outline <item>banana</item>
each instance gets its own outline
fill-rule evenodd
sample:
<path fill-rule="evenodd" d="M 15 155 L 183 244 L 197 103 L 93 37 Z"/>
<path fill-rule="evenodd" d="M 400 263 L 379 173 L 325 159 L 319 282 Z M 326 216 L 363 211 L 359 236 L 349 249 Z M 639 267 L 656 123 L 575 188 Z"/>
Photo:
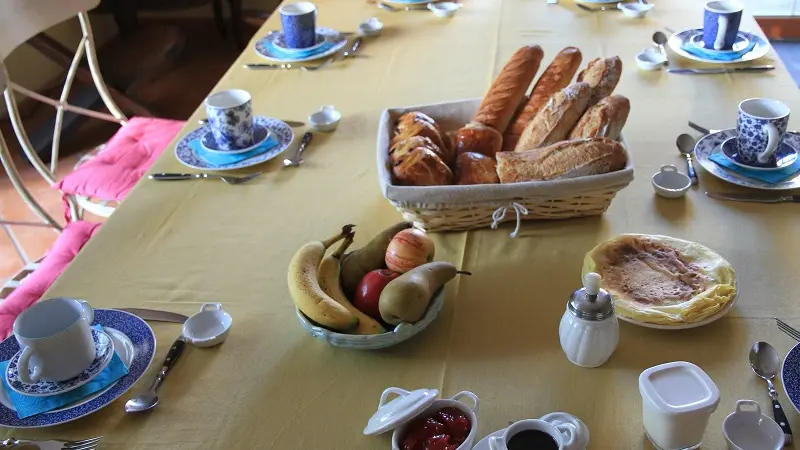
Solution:
<path fill-rule="evenodd" d="M 331 298 L 344 307 L 358 319 L 358 326 L 353 330 L 354 334 L 366 335 L 383 333 L 387 331 L 376 321 L 352 305 L 343 292 L 339 278 L 341 269 L 341 260 L 344 253 L 353 242 L 353 235 L 347 235 L 336 251 L 331 254 L 324 257 L 319 265 L 318 274 L 318 279 L 321 289 Z"/>
<path fill-rule="evenodd" d="M 352 225 L 345 225 L 339 234 L 323 241 L 314 241 L 305 244 L 296 252 L 291 261 L 288 270 L 288 285 L 290 294 L 297 307 L 310 319 L 327 328 L 338 331 L 345 331 L 355 328 L 358 324 L 358 318 L 324 292 L 318 282 L 318 267 L 325 254 L 325 250 L 340 240 L 352 235 Z"/>

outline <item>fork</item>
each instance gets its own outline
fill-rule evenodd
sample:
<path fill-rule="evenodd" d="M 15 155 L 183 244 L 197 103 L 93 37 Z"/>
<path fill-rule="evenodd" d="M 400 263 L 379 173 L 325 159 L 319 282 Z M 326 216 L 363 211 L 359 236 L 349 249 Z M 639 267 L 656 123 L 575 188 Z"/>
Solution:
<path fill-rule="evenodd" d="M 388 4 L 379 1 L 377 4 L 378 7 L 387 11 L 393 12 L 408 11 L 427 11 L 428 9 L 427 5 L 430 3 L 419 6 L 413 6 L 398 8 L 400 7 L 394 7 Z"/>
<path fill-rule="evenodd" d="M 618 11 L 618 8 L 614 7 L 604 7 L 604 6 L 597 8 L 591 8 L 584 5 L 576 2 L 575 5 L 580 8 L 586 11 L 591 12 L 612 11 Z"/>
<path fill-rule="evenodd" d="M 777 321 L 778 328 L 786 334 L 791 337 L 800 342 L 800 332 L 792 327 L 781 320 L 777 318 L 774 319 Z"/>
<path fill-rule="evenodd" d="M 203 173 L 191 174 L 193 173 L 158 173 L 149 175 L 148 178 L 152 180 L 163 181 L 170 181 L 194 179 L 219 179 L 230 185 L 236 185 L 245 183 L 261 175 L 262 172 L 258 172 L 253 174 L 238 177 L 236 176 L 222 175 Z"/>
<path fill-rule="evenodd" d="M 37 447 L 41 450 L 94 450 L 103 436 L 99 436 L 93 438 L 76 441 L 62 440 L 55 440 L 39 441 L 19 439 L 12 437 L 0 442 L 0 448 L 11 448 L 22 445 L 32 445 Z"/>

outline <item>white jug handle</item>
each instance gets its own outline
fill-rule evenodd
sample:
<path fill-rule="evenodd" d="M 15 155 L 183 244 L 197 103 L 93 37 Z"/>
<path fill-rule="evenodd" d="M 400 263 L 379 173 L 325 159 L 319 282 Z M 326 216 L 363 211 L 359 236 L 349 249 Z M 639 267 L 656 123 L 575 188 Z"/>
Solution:
<path fill-rule="evenodd" d="M 206 303 L 201 306 L 200 311 L 201 312 L 209 310 L 221 310 L 222 308 L 220 303 Z"/>
<path fill-rule="evenodd" d="M 761 409 L 759 404 L 752 400 L 748 400 L 745 399 L 741 400 L 737 400 L 735 408 L 735 412 L 753 411 L 750 409 L 743 409 L 742 406 L 748 406 L 753 407 L 758 414 L 761 414 Z"/>
<path fill-rule="evenodd" d="M 469 398 L 472 402 L 472 406 L 467 405 L 472 412 L 477 412 L 479 401 L 478 397 L 470 391 L 462 391 L 452 396 L 451 400 L 459 401 L 463 397 Z M 465 402 L 460 402 L 463 403 Z"/>
<path fill-rule="evenodd" d="M 389 395 L 394 394 L 398 396 L 404 396 L 410 394 L 410 392 L 406 390 L 400 388 L 394 387 L 390 387 L 384 390 L 380 398 L 379 404 L 379 408 L 386 404 L 388 399 Z"/>
<path fill-rule="evenodd" d="M 83 309 L 82 314 L 82 318 L 84 318 L 90 326 L 94 320 L 94 311 L 88 301 L 82 300 L 78 301 L 81 303 Z"/>
<path fill-rule="evenodd" d="M 678 170 L 676 167 L 676 166 L 670 164 L 668 165 L 662 165 L 660 169 L 660 172 L 677 172 Z"/>
<path fill-rule="evenodd" d="M 42 370 L 40 366 L 34 366 L 32 375 L 29 371 L 29 362 L 35 351 L 32 347 L 28 346 L 23 349 L 23 350 L 18 360 L 17 366 L 19 379 L 26 384 L 32 384 L 37 383 L 40 379 Z"/>
<path fill-rule="evenodd" d="M 723 49 L 728 27 L 728 16 L 724 14 L 718 14 L 718 28 L 716 36 L 714 43 L 714 50 L 721 50 Z"/>
<path fill-rule="evenodd" d="M 576 442 L 578 435 L 578 427 L 571 423 L 561 422 L 551 423 L 561 434 L 564 442 L 564 448 L 568 448 Z"/>
<path fill-rule="evenodd" d="M 488 442 L 490 450 L 507 450 L 507 448 L 503 443 L 503 437 L 501 436 L 493 436 L 495 437 L 490 437 Z"/>
<path fill-rule="evenodd" d="M 768 141 L 766 149 L 758 155 L 757 159 L 759 163 L 765 164 L 769 161 L 772 155 L 777 148 L 780 142 L 780 135 L 779 131 L 775 125 L 771 123 L 767 123 L 763 128 L 764 131 L 766 131 L 768 137 Z"/>

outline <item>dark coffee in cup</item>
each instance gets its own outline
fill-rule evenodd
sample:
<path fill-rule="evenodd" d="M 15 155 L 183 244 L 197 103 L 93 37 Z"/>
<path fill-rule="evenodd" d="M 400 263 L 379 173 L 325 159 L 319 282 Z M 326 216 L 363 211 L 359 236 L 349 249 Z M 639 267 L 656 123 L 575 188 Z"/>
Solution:
<path fill-rule="evenodd" d="M 523 430 L 512 436 L 508 442 L 507 446 L 508 450 L 558 450 L 559 446 L 555 439 L 548 433 L 544 431 L 528 429 L 529 430 Z"/>

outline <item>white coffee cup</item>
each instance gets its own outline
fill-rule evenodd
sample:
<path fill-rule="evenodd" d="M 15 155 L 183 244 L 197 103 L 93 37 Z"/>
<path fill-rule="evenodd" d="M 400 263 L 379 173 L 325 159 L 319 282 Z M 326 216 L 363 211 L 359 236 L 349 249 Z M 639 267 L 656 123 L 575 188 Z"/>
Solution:
<path fill-rule="evenodd" d="M 95 359 L 95 348 L 90 326 L 94 318 L 94 312 L 88 302 L 67 298 L 56 298 L 42 301 L 32 306 L 19 315 L 13 324 L 13 331 L 22 351 L 18 364 L 19 378 L 24 383 L 33 384 L 40 380 L 51 381 L 63 381 L 75 377 L 87 368 Z"/>
<path fill-rule="evenodd" d="M 559 427 L 564 427 L 563 431 L 551 424 L 543 420 L 537 419 L 527 419 L 516 422 L 508 427 L 505 431 L 502 436 L 494 436 L 489 439 L 489 448 L 492 450 L 508 450 L 508 444 L 513 436 L 523 431 L 530 430 L 537 430 L 546 433 L 553 438 L 557 445 L 558 450 L 563 450 L 565 447 L 564 437 L 561 432 L 570 433 L 570 437 L 577 432 L 573 424 L 560 424 Z"/>

